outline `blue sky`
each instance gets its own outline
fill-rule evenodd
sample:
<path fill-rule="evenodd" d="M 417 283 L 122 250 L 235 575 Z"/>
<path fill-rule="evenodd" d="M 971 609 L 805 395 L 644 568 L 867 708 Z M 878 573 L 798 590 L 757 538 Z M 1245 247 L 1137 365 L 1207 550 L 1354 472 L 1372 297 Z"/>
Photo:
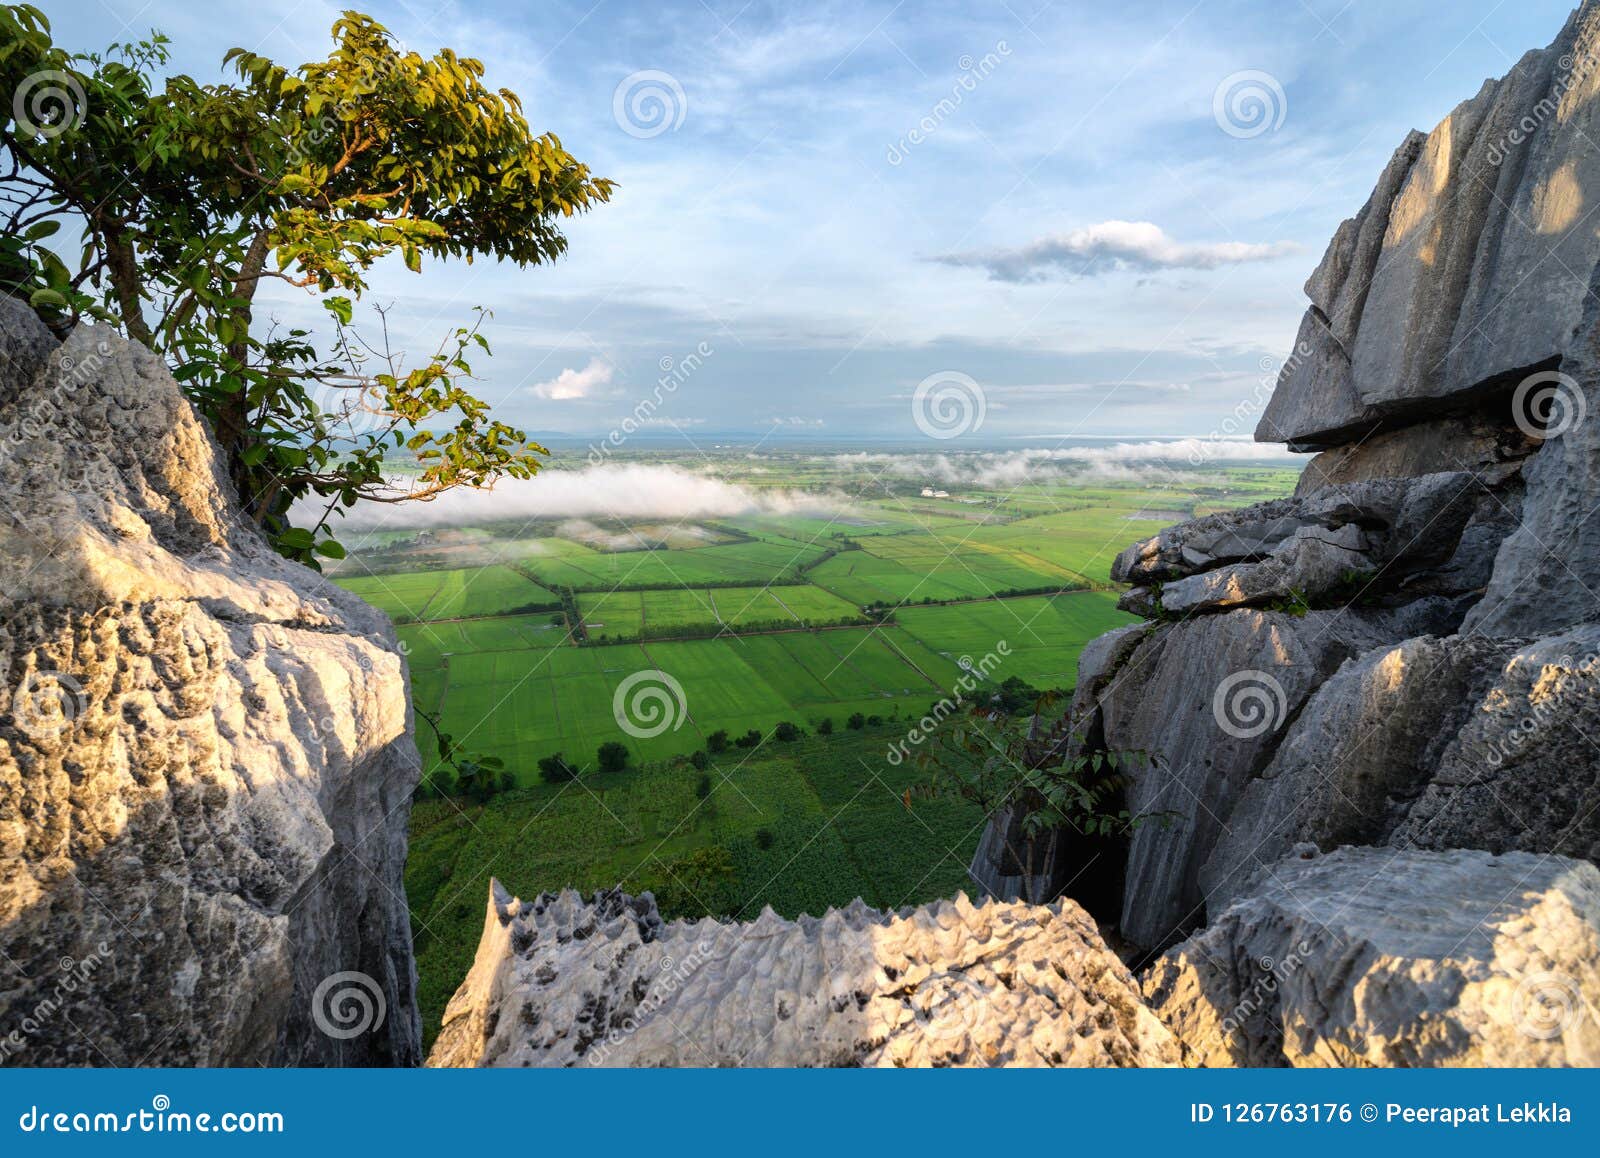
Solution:
<path fill-rule="evenodd" d="M 728 430 L 915 439 L 911 395 L 930 374 L 964 373 L 984 391 L 984 436 L 1209 434 L 1272 379 L 1305 307 L 1301 286 L 1339 220 L 1355 212 L 1408 128 L 1426 128 L 1559 29 L 1572 5 L 1538 0 L 1043 3 L 770 3 L 736 0 L 511 4 L 416 1 L 364 6 L 411 49 L 447 47 L 485 60 L 489 81 L 520 93 L 530 121 L 622 187 L 611 204 L 570 225 L 571 253 L 557 265 L 526 270 L 483 263 L 380 270 L 371 299 L 390 304 L 404 347 L 429 348 L 477 304 L 493 307 L 494 360 L 480 364 L 482 394 L 532 431 L 590 435 L 612 428 L 654 389 L 662 366 L 701 350 L 701 363 L 655 414 L 685 437 Z M 173 38 L 174 69 L 213 79 L 227 47 L 251 47 L 287 64 L 325 56 L 338 4 L 76 0 L 43 4 L 62 42 L 85 49 L 159 28 Z M 1214 110 L 1219 84 L 1235 74 L 1266 97 L 1266 123 Z M 284 320 L 314 318 L 305 300 L 280 291 L 270 306 Z M 629 97 L 643 86 L 666 96 L 665 124 L 647 97 L 630 122 Z"/>

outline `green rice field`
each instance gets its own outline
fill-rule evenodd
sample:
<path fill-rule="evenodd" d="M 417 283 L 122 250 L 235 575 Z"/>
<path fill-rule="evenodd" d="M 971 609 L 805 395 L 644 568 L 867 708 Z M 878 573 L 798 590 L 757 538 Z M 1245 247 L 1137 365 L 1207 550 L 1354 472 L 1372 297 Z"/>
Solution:
<path fill-rule="evenodd" d="M 486 795 L 423 793 L 414 813 L 408 876 L 428 1035 L 469 964 L 492 875 L 523 896 L 566 886 L 654 891 L 667 915 L 821 912 L 859 896 L 880 907 L 913 903 L 960 889 L 984 818 L 963 801 L 906 796 L 925 773 L 886 758 L 887 748 L 988 655 L 991 682 L 1017 678 L 1038 690 L 1070 690 L 1085 643 L 1135 618 L 1118 611 L 1108 569 L 1119 550 L 1179 519 L 1288 492 L 1295 472 L 1266 467 L 1229 468 L 1168 489 L 1044 479 L 1016 489 L 928 499 L 913 482 L 870 490 L 856 476 L 803 457 L 742 477 L 743 457 L 727 467 L 750 488 L 818 486 L 837 510 L 628 525 L 552 521 L 374 535 L 333 577 L 392 616 L 408 658 L 415 702 L 469 754 L 503 760 L 507 781 Z M 538 763 L 559 753 L 578 777 L 544 783 Z M 662 714 L 646 720 L 634 713 L 640 688 L 660 690 Z M 602 772 L 596 756 L 606 744 L 623 745 L 626 766 Z M 427 775 L 451 776 L 426 744 Z"/>

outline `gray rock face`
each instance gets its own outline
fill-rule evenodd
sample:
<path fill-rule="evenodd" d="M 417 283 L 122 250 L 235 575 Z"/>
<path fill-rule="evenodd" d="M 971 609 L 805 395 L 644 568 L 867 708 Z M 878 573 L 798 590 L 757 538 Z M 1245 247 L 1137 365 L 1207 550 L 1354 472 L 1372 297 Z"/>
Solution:
<path fill-rule="evenodd" d="M 1513 421 L 1509 405 L 1499 410 L 1478 411 L 1423 421 L 1394 430 L 1379 430 L 1357 441 L 1322 451 L 1307 462 L 1295 492 L 1296 497 L 1310 496 L 1331 487 L 1346 485 L 1369 479 L 1409 479 L 1428 474 L 1462 472 L 1484 477 L 1497 477 L 1499 467 L 1519 463 L 1539 447 L 1539 441 L 1520 430 Z"/>
<path fill-rule="evenodd" d="M 1520 525 L 1501 545 L 1484 599 L 1469 615 L 1464 629 L 1495 635 L 1528 635 L 1548 633 L 1582 621 L 1600 620 L 1600 521 L 1593 516 L 1600 503 L 1600 407 L 1600 265 L 1596 267 L 1583 322 L 1562 365 L 1563 378 L 1551 384 L 1549 437 L 1525 467 L 1526 493 Z"/>
<path fill-rule="evenodd" d="M 1329 855 L 1287 859 L 1272 866 L 1244 898 L 1213 919 L 1209 927 L 1162 957 L 1144 974 L 1145 997 L 1184 1044 L 1187 1064 L 1210 1066 L 1592 1066 L 1600 1064 L 1600 1018 L 1593 1000 L 1600 991 L 1600 871 L 1587 862 L 1521 853 L 1497 856 L 1475 851 L 1426 852 L 1380 849 L 1341 849 Z"/>
<path fill-rule="evenodd" d="M 1385 845 L 1431 779 L 1463 723 L 1484 701 L 1513 644 L 1479 637 L 1453 636 L 1442 639 L 1424 636 L 1369 651 L 1347 662 L 1315 691 L 1265 769 L 1243 789 L 1199 878 L 1209 911 L 1214 915 L 1239 896 L 1252 878 L 1302 844 L 1329 850 L 1346 844 Z"/>
<path fill-rule="evenodd" d="M 1161 626 L 1147 634 L 1097 698 L 1099 744 L 1112 751 L 1147 753 L 1152 766 L 1131 773 L 1127 808 L 1142 820 L 1130 839 L 1120 930 L 1135 945 L 1159 949 L 1200 924 L 1206 911 L 1199 872 L 1212 853 L 1245 786 L 1265 768 L 1309 696 L 1349 658 L 1409 633 L 1409 622 L 1384 611 L 1311 612 L 1302 617 L 1273 612 L 1240 611 Z"/>
<path fill-rule="evenodd" d="M 1600 155 L 1592 144 L 1600 130 L 1600 8 L 1586 0 L 1549 48 L 1526 54 L 1509 73 L 1457 107 L 1423 140 L 1413 135 L 1400 147 L 1359 216 L 1341 227 L 1306 288 L 1311 301 L 1296 350 L 1258 427 L 1256 438 L 1316 449 L 1346 442 L 1382 421 L 1403 421 L 1511 384 L 1564 353 L 1581 314 L 1590 272 L 1600 258 L 1600 236 L 1587 219 L 1589 193 L 1600 184 Z"/>
<path fill-rule="evenodd" d="M 767 910 L 753 923 L 661 921 L 652 898 L 600 892 L 588 903 L 572 890 L 519 903 L 493 882 L 483 938 L 473 968 L 449 1005 L 429 1066 L 1112 1066 L 1173 1065 L 1179 1060 L 1174 1040 L 1142 1002 L 1136 980 L 1100 939 L 1092 920 L 1070 900 L 1042 907 L 994 902 L 974 907 L 964 896 L 890 916 L 861 904 L 790 922 Z"/>
<path fill-rule="evenodd" d="M 1498 851 L 1517 849 L 1554 853 L 1600 862 L 1600 721 L 1600 624 L 1587 624 L 1515 649 L 1503 663 L 1488 669 L 1493 678 L 1485 692 L 1468 700 L 1473 709 L 1437 763 L 1437 770 L 1393 837 L 1394 845 L 1434 848 L 1472 847 Z"/>
<path fill-rule="evenodd" d="M 419 775 L 405 668 L 388 621 L 371 607 L 274 553 L 253 527 L 241 522 L 211 441 L 158 358 L 103 329 L 81 326 L 59 348 L 29 315 L 9 311 L 5 349 L 30 351 L 11 363 L 35 373 L 0 378 L 0 956 L 15 966 L 0 973 L 0 1025 L 22 1032 L 0 1043 L 0 1059 L 30 1065 L 416 1064 L 421 1050 L 403 875 L 410 796 Z"/>

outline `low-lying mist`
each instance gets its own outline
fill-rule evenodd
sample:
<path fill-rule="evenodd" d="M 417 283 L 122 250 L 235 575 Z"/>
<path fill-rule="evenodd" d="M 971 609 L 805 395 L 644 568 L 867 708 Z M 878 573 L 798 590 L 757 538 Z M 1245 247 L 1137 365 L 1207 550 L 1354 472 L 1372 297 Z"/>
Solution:
<path fill-rule="evenodd" d="M 784 490 L 752 489 L 670 464 L 603 464 L 576 470 L 548 469 L 529 480 L 502 479 L 492 490 L 455 489 L 427 502 L 363 503 L 349 510 L 339 528 L 352 531 L 473 525 L 509 520 L 598 519 L 624 522 L 729 517 L 754 514 L 834 514 L 850 507 L 845 496 Z M 290 518 L 317 517 L 309 505 Z"/>
<path fill-rule="evenodd" d="M 1173 482 L 1177 473 L 1250 462 L 1300 463 L 1305 459 L 1280 446 L 1233 439 L 1183 439 L 1051 448 L 1027 448 L 1003 451 L 956 451 L 930 454 L 865 452 L 825 456 L 841 466 L 863 468 L 878 476 L 991 489 L 1005 489 L 1061 477 L 1095 481 L 1110 481 L 1153 484 Z"/>

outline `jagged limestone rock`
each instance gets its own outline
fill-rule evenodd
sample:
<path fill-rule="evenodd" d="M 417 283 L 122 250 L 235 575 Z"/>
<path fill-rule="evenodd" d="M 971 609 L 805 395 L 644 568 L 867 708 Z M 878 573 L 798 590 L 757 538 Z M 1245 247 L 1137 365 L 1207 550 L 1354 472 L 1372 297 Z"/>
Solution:
<path fill-rule="evenodd" d="M 1586 0 L 1548 48 L 1526 54 L 1503 79 L 1488 81 L 1475 97 L 1457 106 L 1424 140 L 1413 134 L 1398 150 L 1360 216 L 1340 228 L 1306 287 L 1311 300 L 1293 358 L 1287 363 L 1256 433 L 1257 439 L 1317 449 L 1352 442 L 1379 423 L 1436 416 L 1440 401 L 1464 405 L 1476 395 L 1508 388 L 1531 370 L 1551 365 L 1565 350 L 1582 311 L 1590 272 L 1600 260 L 1600 236 L 1587 218 L 1589 193 L 1600 184 L 1600 100 L 1600 4 Z"/>
<path fill-rule="evenodd" d="M 28 313 L 7 307 L 5 349 L 51 349 L 33 374 L 0 376 L 0 954 L 15 967 L 0 971 L 0 1025 L 32 1027 L 4 1048 L 5 1061 L 33 1065 L 416 1064 L 421 1049 L 403 874 L 410 796 L 419 776 L 405 667 L 387 618 L 310 570 L 282 559 L 239 514 L 213 443 L 159 359 L 104 328 L 81 325 L 59 347 Z M 66 971 L 94 972 L 51 1008 Z"/>
<path fill-rule="evenodd" d="M 1143 976 L 1144 995 L 1184 1045 L 1187 1064 L 1211 1066 L 1600 1066 L 1600 872 L 1590 863 L 1555 856 L 1346 848 L 1328 855 L 1292 857 L 1261 873 L 1248 893 L 1198 934 L 1161 957 Z"/>
<path fill-rule="evenodd" d="M 974 907 L 964 895 L 890 916 L 856 902 L 845 909 L 788 922 L 766 909 L 755 922 L 662 921 L 649 894 L 598 893 L 588 902 L 571 890 L 520 903 L 492 882 L 483 938 L 470 974 L 449 1004 L 429 1066 L 1129 1066 L 1174 1064 L 1178 1056 L 1174 1040 L 1141 1001 L 1136 980 L 1100 938 L 1092 920 L 1070 900 L 1043 906 L 990 902 Z"/>

